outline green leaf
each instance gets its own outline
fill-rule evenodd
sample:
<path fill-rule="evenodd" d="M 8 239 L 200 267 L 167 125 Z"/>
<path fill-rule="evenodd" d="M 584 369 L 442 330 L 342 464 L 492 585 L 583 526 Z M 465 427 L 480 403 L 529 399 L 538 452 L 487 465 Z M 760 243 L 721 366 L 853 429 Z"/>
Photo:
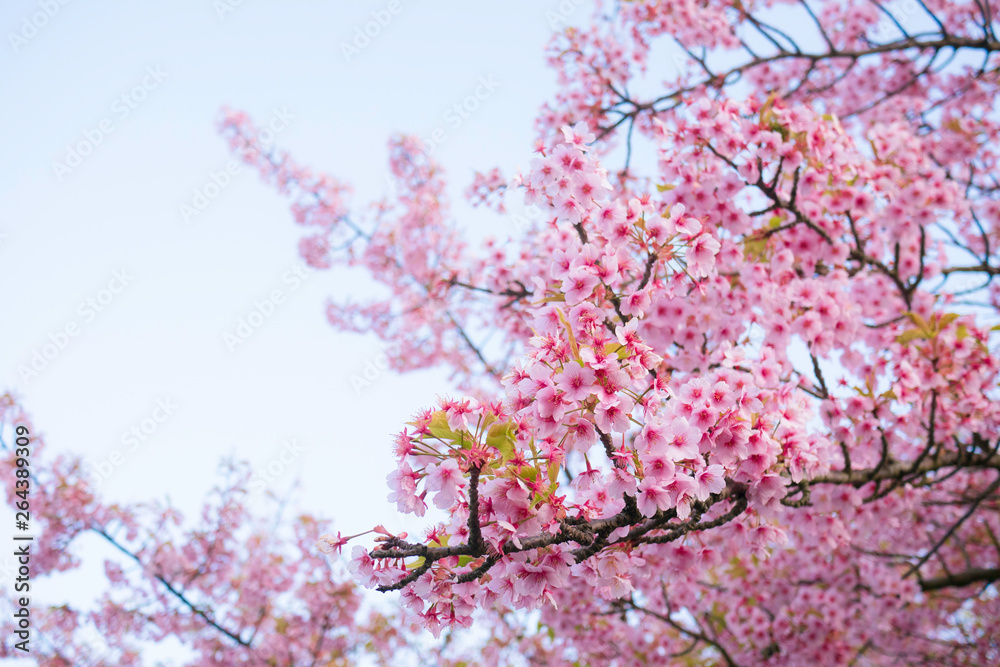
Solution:
<path fill-rule="evenodd" d="M 749 569 L 744 566 L 740 560 L 740 559 L 734 556 L 730 559 L 729 563 L 730 567 L 728 573 L 729 575 L 739 579 L 744 579 L 749 573 Z"/>
<path fill-rule="evenodd" d="M 742 244 L 744 248 L 744 255 L 747 259 L 760 262 L 767 258 L 768 243 L 766 239 L 755 236 L 745 238 Z"/>
<path fill-rule="evenodd" d="M 516 437 L 517 427 L 515 423 L 511 422 L 504 422 L 492 425 L 489 429 L 486 440 L 487 445 L 497 448 L 500 452 L 504 463 L 514 458 L 516 443 Z"/>
<path fill-rule="evenodd" d="M 942 330 L 961 315 L 954 313 L 948 313 L 940 316 L 938 324 L 939 330 Z"/>
<path fill-rule="evenodd" d="M 621 361 L 628 357 L 628 349 L 618 343 L 607 343 L 604 347 L 603 351 L 605 355 L 615 353 Z"/>
<path fill-rule="evenodd" d="M 897 337 L 897 342 L 904 344 L 912 342 L 914 340 L 923 339 L 927 339 L 927 334 L 917 329 L 912 329 L 905 332 Z"/>
<path fill-rule="evenodd" d="M 923 317 L 916 313 L 911 311 L 903 313 L 921 330 L 929 335 L 932 331 L 931 327 Z"/>
<path fill-rule="evenodd" d="M 556 309 L 557 314 L 567 334 L 569 343 L 574 356 L 574 358 L 579 358 L 579 350 L 578 345 L 571 327 L 567 319 L 561 309 Z"/>
<path fill-rule="evenodd" d="M 445 411 L 437 411 L 432 415 L 431 422 L 429 426 L 429 430 L 433 436 L 446 441 L 453 441 L 459 437 L 459 434 L 451 430 L 448 424 Z"/>

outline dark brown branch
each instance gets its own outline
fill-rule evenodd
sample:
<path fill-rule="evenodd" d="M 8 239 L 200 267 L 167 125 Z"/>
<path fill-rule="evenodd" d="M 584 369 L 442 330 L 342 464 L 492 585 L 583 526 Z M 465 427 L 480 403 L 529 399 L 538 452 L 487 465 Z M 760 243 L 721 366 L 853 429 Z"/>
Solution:
<path fill-rule="evenodd" d="M 478 487 L 480 467 L 472 467 L 470 470 L 469 493 L 469 515 L 468 519 L 469 541 L 470 547 L 477 550 L 481 548 L 482 544 L 482 538 L 479 517 L 479 504 Z"/>
<path fill-rule="evenodd" d="M 811 480 L 810 484 L 855 484 L 859 482 L 863 484 L 873 481 L 893 479 L 912 472 L 920 475 L 957 466 L 1000 469 L 1000 456 L 992 455 L 979 456 L 964 460 L 961 452 L 947 452 L 935 457 L 931 457 L 925 460 L 914 469 L 909 462 L 895 461 L 884 466 L 876 473 L 872 470 L 864 469 L 850 471 L 833 471 Z"/>
<path fill-rule="evenodd" d="M 238 634 L 229 630 L 218 623 L 213 616 L 195 604 L 181 591 L 174 587 L 172 583 L 160 574 L 152 574 L 156 581 L 160 582 L 173 596 L 187 608 L 206 623 L 234 641 L 241 646 L 249 648 L 250 644 Z M 138 556 L 130 551 L 109 534 L 103 527 L 94 525 L 90 527 L 92 531 L 101 536 L 115 548 L 145 569 L 148 569 Z"/>
<path fill-rule="evenodd" d="M 705 643 L 717 649 L 729 667 L 739 667 L 726 650 L 718 641 L 709 637 L 703 633 L 683 627 L 668 616 L 637 605 L 629 600 L 628 604 L 631 609 L 658 619 L 667 624 L 679 632 L 687 636 Z"/>
<path fill-rule="evenodd" d="M 927 579 L 921 579 L 919 583 L 922 590 L 926 592 L 934 591 L 952 587 L 962 587 L 977 583 L 990 583 L 1000 579 L 1000 568 L 973 568 L 956 574 L 949 574 L 944 576 Z"/>
<path fill-rule="evenodd" d="M 995 267 L 984 263 L 984 264 L 976 266 L 966 266 L 946 267 L 940 272 L 944 275 L 948 275 L 956 273 L 985 273 L 989 275 L 1000 275 L 1000 267 Z"/>
<path fill-rule="evenodd" d="M 936 553 L 968 518 L 972 515 L 983 500 L 994 493 L 1000 486 L 1000 474 L 995 481 L 981 494 L 971 504 L 969 508 L 942 536 L 925 555 L 920 558 L 917 563 L 911 566 L 903 576 L 904 579 L 917 572 L 922 565 L 926 563 L 929 558 Z"/>

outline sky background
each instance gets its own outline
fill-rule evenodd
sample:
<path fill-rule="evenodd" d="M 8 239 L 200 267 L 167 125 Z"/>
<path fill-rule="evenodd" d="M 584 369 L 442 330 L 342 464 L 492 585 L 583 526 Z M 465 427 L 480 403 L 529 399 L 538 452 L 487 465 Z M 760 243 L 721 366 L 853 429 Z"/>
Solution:
<path fill-rule="evenodd" d="M 414 412 L 450 389 L 442 373 L 383 374 L 358 394 L 350 380 L 381 352 L 377 339 L 338 333 L 324 320 L 324 301 L 362 293 L 366 282 L 318 271 L 296 289 L 282 279 L 299 262 L 296 245 L 302 230 L 293 223 L 287 202 L 246 167 L 187 225 L 179 212 L 232 158 L 215 125 L 224 104 L 266 123 L 278 109 L 293 116 L 274 143 L 305 164 L 353 184 L 359 206 L 387 192 L 387 138 L 397 130 L 424 136 L 441 126 L 449 135 L 433 154 L 447 171 L 454 217 L 474 235 L 513 233 L 513 224 L 469 209 L 461 195 L 475 170 L 501 166 L 507 174 L 532 159 L 534 115 L 554 89 L 554 74 L 544 66 L 543 48 L 552 32 L 545 15 L 557 1 L 488 3 L 398 1 L 399 11 L 362 51 L 347 60 L 340 46 L 389 2 L 292 2 L 181 0 L 169 3 L 67 2 L 44 21 L 38 0 L 0 3 L 0 76 L 5 122 L 0 125 L 0 299 L 0 387 L 17 392 L 51 450 L 74 452 L 110 472 L 99 487 L 109 500 L 134 502 L 166 498 L 190 515 L 217 481 L 218 461 L 229 454 L 250 461 L 257 472 L 273 471 L 288 440 L 301 450 L 268 486 L 281 495 L 299 479 L 294 507 L 332 518 L 346 535 L 383 523 L 392 530 L 427 524 L 402 521 L 386 499 L 385 477 L 392 469 L 391 438 Z M 222 337 L 277 287 L 287 298 L 247 342 L 230 352 Z M 501 85 L 460 128 L 454 129 L 443 120 L 444 112 L 475 90 L 480 77 L 491 77 Z M 155 415 L 158 401 L 177 407 L 131 452 L 122 435 Z M 67 328 L 77 333 L 33 376 L 21 371 Z M 56 166 L 89 133 L 102 141 L 68 173 Z M 90 590 L 78 580 L 72 587 L 39 582 L 39 597 L 48 601 Z M 102 312 L 89 312 L 85 300 L 103 298 Z M 121 102 L 144 78 L 131 106 Z M 586 4 L 572 19 L 586 20 Z M 124 270 L 128 285 L 113 279 Z"/>

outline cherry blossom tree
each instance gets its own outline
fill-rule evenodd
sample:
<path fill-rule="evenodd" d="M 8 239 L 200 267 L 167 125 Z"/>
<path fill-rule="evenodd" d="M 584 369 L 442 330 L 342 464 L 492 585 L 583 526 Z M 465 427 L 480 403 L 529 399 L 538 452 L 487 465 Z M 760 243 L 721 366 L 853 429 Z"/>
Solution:
<path fill-rule="evenodd" d="M 601 3 L 586 26 L 561 28 L 547 52 L 560 86 L 538 117 L 535 156 L 526 172 L 505 175 L 486 164 L 465 192 L 470 201 L 523 224 L 510 238 L 471 245 L 449 213 L 444 174 L 413 137 L 397 136 L 388 145 L 395 193 L 367 208 L 353 205 L 346 183 L 300 166 L 288 154 L 263 148 L 247 115 L 227 111 L 221 127 L 233 150 L 292 201 L 294 220 L 306 229 L 299 251 L 313 268 L 353 268 L 386 287 L 389 296 L 361 303 L 332 300 L 326 311 L 332 326 L 393 341 L 392 366 L 399 372 L 435 366 L 450 368 L 457 394 L 428 404 L 394 439 L 399 466 L 388 474 L 389 498 L 403 514 L 439 513 L 422 540 L 391 534 L 353 548 L 350 569 L 364 586 L 398 592 L 403 605 L 434 632 L 479 621 L 494 633 L 481 654 L 489 664 L 507 664 L 518 653 L 533 664 L 976 665 L 1000 662 L 1000 599 L 993 584 L 1000 576 L 998 357 L 992 331 L 1000 303 L 996 99 L 1000 61 L 993 0 L 622 1 Z M 340 551 L 348 539 L 324 535 L 323 548 Z M 562 23 L 576 5 L 568 1 L 550 20 Z"/>
<path fill-rule="evenodd" d="M 547 51 L 559 88 L 538 116 L 533 159 L 526 171 L 506 175 L 487 163 L 465 191 L 469 201 L 516 223 L 511 237 L 468 243 L 448 207 L 445 175 L 415 137 L 395 136 L 388 146 L 395 193 L 367 207 L 352 203 L 349 185 L 260 144 L 249 116 L 228 110 L 220 126 L 233 151 L 292 201 L 292 217 L 307 230 L 298 249 L 313 268 L 351 268 L 386 287 L 386 297 L 365 302 L 331 301 L 326 312 L 333 327 L 385 339 L 395 371 L 446 367 L 456 395 L 428 403 L 395 438 L 397 469 L 387 472 L 389 499 L 399 512 L 429 517 L 419 540 L 379 529 L 353 546 L 348 567 L 359 584 L 395 594 L 407 616 L 361 615 L 359 593 L 322 553 L 339 553 L 350 541 L 319 520 L 301 516 L 287 543 L 276 542 L 242 502 L 246 471 L 234 463 L 193 529 L 170 508 L 106 505 L 81 483 L 78 461 L 58 456 L 36 470 L 36 514 L 44 522 L 38 575 L 74 569 L 77 538 L 91 534 L 122 556 L 105 566 L 109 587 L 98 613 L 57 606 L 39 614 L 48 664 L 139 664 L 141 643 L 175 637 L 203 664 L 346 664 L 366 652 L 390 665 L 411 642 L 410 617 L 435 634 L 473 625 L 485 630 L 472 663 L 574 665 L 979 665 L 1000 663 L 1000 416 L 995 328 L 1000 307 L 996 97 L 1000 60 L 993 0 L 770 0 L 763 2 L 607 0 L 587 20 L 570 0 L 549 18 L 560 26 Z M 16 401 L 4 396 L 0 422 L 30 424 Z M 446 646 L 433 657 L 435 664 L 471 662 Z M 104 640 L 99 649 L 80 637 L 91 626 Z M 14 489 L 13 465 L 1 473 Z"/>
<path fill-rule="evenodd" d="M 17 625 L 11 597 L 1 597 L 3 640 L 0 657 L 30 657 L 49 667 L 71 667 L 154 664 L 143 656 L 144 648 L 169 639 L 190 665 L 349 665 L 365 655 L 370 664 L 395 664 L 401 650 L 420 657 L 405 621 L 363 610 L 358 588 L 314 546 L 329 523 L 304 514 L 283 522 L 293 527 L 283 535 L 273 518 L 266 522 L 249 511 L 246 492 L 251 472 L 245 464 L 225 463 L 222 482 L 205 503 L 198 523 L 185 522 L 179 512 L 167 505 L 123 506 L 104 502 L 88 485 L 82 461 L 77 457 L 51 454 L 28 414 L 10 393 L 0 396 L 0 476 L 12 506 L 26 495 L 30 503 L 31 533 L 28 589 L 19 589 L 30 601 L 29 654 L 15 647 Z M 106 586 L 96 603 L 88 608 L 67 604 L 42 606 L 40 589 L 54 589 L 55 578 L 82 568 L 82 552 L 103 554 Z M 6 588 L 12 591 L 19 564 L 10 557 L 0 559 Z M 28 434 L 28 466 L 17 466 L 17 434 Z"/>

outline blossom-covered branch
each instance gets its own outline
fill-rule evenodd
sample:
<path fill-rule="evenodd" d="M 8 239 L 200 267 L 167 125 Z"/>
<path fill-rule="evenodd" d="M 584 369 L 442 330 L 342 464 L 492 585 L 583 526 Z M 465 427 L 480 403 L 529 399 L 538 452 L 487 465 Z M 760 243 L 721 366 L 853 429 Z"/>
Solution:
<path fill-rule="evenodd" d="M 437 363 L 456 372 L 460 392 L 418 413 L 394 442 L 399 466 L 389 475 L 390 499 L 401 512 L 424 516 L 431 504 L 445 514 L 420 541 L 383 533 L 375 546 L 355 546 L 350 568 L 365 586 L 396 591 L 431 631 L 471 624 L 478 608 L 532 660 L 554 664 L 651 664 L 682 656 L 693 664 L 983 664 L 997 661 L 998 596 L 992 586 L 1000 559 L 997 477 L 1000 466 L 1000 366 L 993 334 L 1000 304 L 1000 245 L 995 102 L 1000 69 L 993 3 L 919 1 L 908 14 L 879 1 L 750 3 L 637 1 L 603 2 L 588 25 L 563 29 L 548 52 L 560 89 L 539 115 L 535 157 L 528 169 L 505 180 L 497 168 L 478 173 L 466 195 L 509 218 L 521 203 L 538 213 L 509 240 L 472 248 L 445 219 L 440 168 L 404 139 L 391 144 L 393 173 L 420 173 L 375 207 L 377 224 L 343 260 L 391 288 L 391 295 L 366 305 L 364 327 L 347 323 L 348 308 L 330 317 L 335 325 L 358 331 L 370 325 L 402 342 L 398 370 Z M 539 609 L 543 633 L 511 633 L 511 610 Z M 229 137 L 245 135 L 229 117 L 224 130 Z"/>

